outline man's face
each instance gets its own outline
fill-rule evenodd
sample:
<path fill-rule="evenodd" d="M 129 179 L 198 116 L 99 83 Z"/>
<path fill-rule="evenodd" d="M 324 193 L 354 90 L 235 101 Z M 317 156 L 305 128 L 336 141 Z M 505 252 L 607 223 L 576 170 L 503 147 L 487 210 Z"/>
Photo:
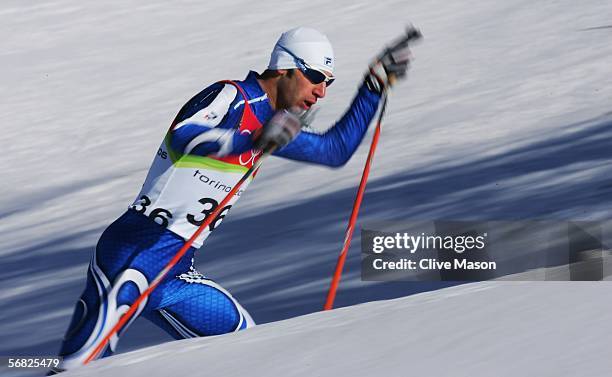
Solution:
<path fill-rule="evenodd" d="M 324 82 L 318 84 L 314 84 L 304 76 L 304 74 L 298 69 L 292 70 L 286 70 L 280 79 L 278 86 L 278 107 L 281 109 L 288 109 L 294 107 L 298 107 L 306 110 L 316 103 L 318 99 L 326 97 L 326 83 Z M 325 73 L 330 76 L 328 72 Z"/>

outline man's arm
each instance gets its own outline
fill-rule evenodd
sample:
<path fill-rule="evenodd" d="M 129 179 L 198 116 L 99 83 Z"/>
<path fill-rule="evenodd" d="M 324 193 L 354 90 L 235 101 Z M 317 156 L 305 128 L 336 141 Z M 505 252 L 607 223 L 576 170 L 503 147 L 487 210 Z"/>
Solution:
<path fill-rule="evenodd" d="M 361 142 L 377 110 L 381 96 L 376 92 L 368 89 L 364 83 L 360 88 L 349 109 L 335 125 L 323 134 L 319 134 L 315 132 L 304 130 L 290 143 L 283 148 L 275 152 L 274 155 L 300 161 L 308 162 L 336 167 L 346 164 Z"/>
<path fill-rule="evenodd" d="M 405 77 L 411 57 L 409 47 L 410 42 L 421 38 L 421 33 L 416 29 L 409 27 L 405 34 L 384 49 L 372 62 L 357 95 L 348 111 L 332 128 L 322 135 L 311 132 L 303 132 L 292 142 L 285 147 L 277 151 L 275 155 L 301 161 L 311 162 L 336 167 L 341 166 L 348 161 L 362 140 L 369 125 L 376 113 L 382 93 L 388 90 L 399 80 Z"/>

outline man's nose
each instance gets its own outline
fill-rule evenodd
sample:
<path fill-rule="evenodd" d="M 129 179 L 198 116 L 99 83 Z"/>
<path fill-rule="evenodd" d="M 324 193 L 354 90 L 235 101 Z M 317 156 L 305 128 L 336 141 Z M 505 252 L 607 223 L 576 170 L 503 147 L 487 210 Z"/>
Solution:
<path fill-rule="evenodd" d="M 316 85 L 315 86 L 313 91 L 313 95 L 314 95 L 318 98 L 323 98 L 326 94 L 326 84 L 327 83 L 323 82 Z"/>

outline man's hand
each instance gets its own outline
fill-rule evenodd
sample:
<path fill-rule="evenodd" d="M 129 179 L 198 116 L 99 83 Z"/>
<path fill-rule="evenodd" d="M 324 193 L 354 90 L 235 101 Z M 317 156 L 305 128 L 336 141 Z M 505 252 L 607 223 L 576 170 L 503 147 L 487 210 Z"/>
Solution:
<path fill-rule="evenodd" d="M 312 108 L 306 111 L 297 109 L 281 110 L 277 111 L 268 122 L 264 125 L 263 130 L 255 139 L 255 148 L 266 151 L 273 149 L 278 149 L 283 147 L 292 141 L 300 132 L 302 127 L 311 123 L 314 117 L 315 112 Z"/>
<path fill-rule="evenodd" d="M 409 43 L 413 41 L 421 38 L 421 33 L 416 29 L 409 27 L 403 36 L 383 50 L 370 66 L 365 78 L 366 84 L 370 90 L 380 93 L 394 85 L 396 81 L 405 77 L 411 58 Z"/>

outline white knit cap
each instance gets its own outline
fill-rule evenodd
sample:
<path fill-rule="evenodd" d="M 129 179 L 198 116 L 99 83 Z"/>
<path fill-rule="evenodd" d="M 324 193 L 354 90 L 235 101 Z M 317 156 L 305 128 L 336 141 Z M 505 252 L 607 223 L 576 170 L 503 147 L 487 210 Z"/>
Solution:
<path fill-rule="evenodd" d="M 298 27 L 287 31 L 282 34 L 274 46 L 268 66 L 269 70 L 299 68 L 296 59 L 289 53 L 279 46 L 282 46 L 314 68 L 333 73 L 334 65 L 334 56 L 332 47 L 330 42 L 326 36 L 315 29 L 304 27 Z"/>

